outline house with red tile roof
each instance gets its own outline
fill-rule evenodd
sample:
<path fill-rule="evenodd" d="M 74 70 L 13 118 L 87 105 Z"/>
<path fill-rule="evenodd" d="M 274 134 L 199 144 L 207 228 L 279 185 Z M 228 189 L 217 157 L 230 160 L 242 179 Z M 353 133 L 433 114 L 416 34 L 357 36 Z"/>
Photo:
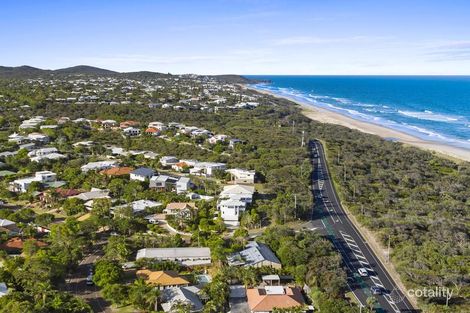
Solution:
<path fill-rule="evenodd" d="M 18 252 L 22 250 L 24 245 L 24 244 L 28 239 L 25 240 L 19 237 L 14 237 L 10 239 L 7 242 L 0 244 L 0 249 L 3 249 L 9 252 Z M 39 241 L 33 238 L 30 239 L 31 241 L 32 239 L 37 247 L 43 247 L 48 245 L 45 242 Z"/>
<path fill-rule="evenodd" d="M 286 309 L 305 306 L 305 302 L 300 289 L 295 287 L 273 286 L 267 286 L 265 287 L 260 287 L 247 289 L 246 294 L 247 292 L 248 303 L 250 310 L 253 313 L 257 312 L 262 313 L 272 312 L 275 308 L 280 309 Z"/>

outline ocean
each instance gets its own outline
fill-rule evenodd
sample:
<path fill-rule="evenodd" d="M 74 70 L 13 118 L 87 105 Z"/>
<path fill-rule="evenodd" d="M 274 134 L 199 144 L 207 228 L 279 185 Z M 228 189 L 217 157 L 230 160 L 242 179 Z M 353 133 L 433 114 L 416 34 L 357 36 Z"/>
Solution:
<path fill-rule="evenodd" d="M 256 89 L 269 91 L 310 105 L 316 106 L 342 114 L 355 119 L 379 125 L 406 133 L 424 140 L 442 143 L 470 150 L 470 76 L 254 76 L 250 75 L 245 77 L 262 80 L 267 80 L 271 82 L 251 85 Z"/>

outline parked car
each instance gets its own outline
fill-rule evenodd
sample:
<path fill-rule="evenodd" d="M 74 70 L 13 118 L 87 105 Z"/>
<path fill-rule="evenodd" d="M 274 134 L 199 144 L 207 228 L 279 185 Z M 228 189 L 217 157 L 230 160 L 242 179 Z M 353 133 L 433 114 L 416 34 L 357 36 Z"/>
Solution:
<path fill-rule="evenodd" d="M 367 277 L 369 275 L 367 269 L 363 268 L 359 268 L 358 271 L 359 275 L 363 277 Z"/>
<path fill-rule="evenodd" d="M 383 292 L 382 288 L 381 288 L 377 286 L 372 286 L 370 289 L 373 295 L 381 295 Z"/>

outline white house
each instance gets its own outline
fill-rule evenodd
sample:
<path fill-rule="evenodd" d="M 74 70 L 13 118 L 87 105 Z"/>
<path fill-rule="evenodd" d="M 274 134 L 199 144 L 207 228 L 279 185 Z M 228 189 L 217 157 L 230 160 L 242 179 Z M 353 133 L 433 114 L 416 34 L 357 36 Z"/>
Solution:
<path fill-rule="evenodd" d="M 38 162 L 38 163 L 44 160 L 57 160 L 66 158 L 66 156 L 62 154 L 58 153 L 48 153 L 50 154 L 40 156 L 32 157 L 30 160 L 33 162 Z"/>
<path fill-rule="evenodd" d="M 148 128 L 154 128 L 159 130 L 162 131 L 166 130 L 168 128 L 164 123 L 160 122 L 151 122 L 148 124 Z"/>
<path fill-rule="evenodd" d="M 172 156 L 162 156 L 160 159 L 160 163 L 161 165 L 166 167 L 167 166 L 172 166 L 174 164 L 178 163 L 179 161 L 176 157 Z"/>
<path fill-rule="evenodd" d="M 218 134 L 208 139 L 208 142 L 211 144 L 215 144 L 219 142 L 223 142 L 229 139 L 229 136 L 221 134 Z"/>
<path fill-rule="evenodd" d="M 58 152 L 57 148 L 53 147 L 46 147 L 48 148 L 43 148 L 30 151 L 28 154 L 29 157 L 44 156 L 54 153 L 58 153 Z"/>
<path fill-rule="evenodd" d="M 10 183 L 10 190 L 14 192 L 19 192 L 23 193 L 27 191 L 28 187 L 34 182 L 45 183 L 55 182 L 57 178 L 57 177 L 56 173 L 49 171 L 40 171 L 35 173 L 35 176 L 21 179 L 14 180 L 14 181 Z"/>
<path fill-rule="evenodd" d="M 121 208 L 128 207 L 132 208 L 133 214 L 138 214 L 143 212 L 148 208 L 160 207 L 163 203 L 150 200 L 138 200 L 131 203 L 117 206 L 110 208 L 113 212 L 117 209 Z"/>
<path fill-rule="evenodd" d="M 166 175 L 160 175 L 156 176 L 150 177 L 149 188 L 153 188 L 164 189 L 170 188 L 176 184 L 178 180 L 178 178 L 173 177 Z"/>
<path fill-rule="evenodd" d="M 233 199 L 242 201 L 248 204 L 252 203 L 253 195 L 255 191 L 255 190 L 254 186 L 240 185 L 227 185 L 229 186 L 224 186 L 223 190 L 220 194 L 220 199 Z"/>
<path fill-rule="evenodd" d="M 176 183 L 176 190 L 178 194 L 188 192 L 193 184 L 192 184 L 191 180 L 187 177 L 181 177 Z"/>
<path fill-rule="evenodd" d="M 245 211 L 247 204 L 242 201 L 234 199 L 227 199 L 219 202 L 218 206 L 218 210 L 221 212 L 221 216 L 225 224 L 232 226 L 239 226 L 239 220 L 241 213 Z"/>
<path fill-rule="evenodd" d="M 256 172 L 251 170 L 247 170 L 235 168 L 236 169 L 229 169 L 225 171 L 229 173 L 230 173 L 233 181 L 238 184 L 254 184 Z"/>
<path fill-rule="evenodd" d="M 43 143 L 48 143 L 50 139 L 49 138 L 48 136 L 40 133 L 31 133 L 27 136 L 30 141 L 31 141 Z"/>
<path fill-rule="evenodd" d="M 225 170 L 226 168 L 226 164 L 224 163 L 204 162 L 197 162 L 191 170 L 190 168 L 190 174 L 203 176 L 207 176 L 208 177 L 214 175 L 214 174 L 216 170 Z"/>
<path fill-rule="evenodd" d="M 148 180 L 153 176 L 154 176 L 155 172 L 153 169 L 144 167 L 142 167 L 136 169 L 130 173 L 130 179 L 133 180 L 143 181 L 144 182 Z"/>
<path fill-rule="evenodd" d="M 18 144 L 20 144 L 28 141 L 28 138 L 24 136 L 20 135 L 16 133 L 14 133 L 8 136 L 8 141 L 11 142 Z"/>
<path fill-rule="evenodd" d="M 124 129 L 123 130 L 123 134 L 130 137 L 136 136 L 140 135 L 140 129 L 133 127 L 128 127 Z"/>
<path fill-rule="evenodd" d="M 82 172 L 87 172 L 91 170 L 97 170 L 95 171 L 107 169 L 117 166 L 117 162 L 115 161 L 109 160 L 111 161 L 105 161 L 91 162 L 81 167 Z"/>
<path fill-rule="evenodd" d="M 146 248 L 138 250 L 136 257 L 136 261 L 137 260 L 144 258 L 160 261 L 168 260 L 177 262 L 185 266 L 191 267 L 192 266 L 196 266 L 211 265 L 211 256 L 210 249 L 206 247 L 177 247 L 175 248 Z"/>

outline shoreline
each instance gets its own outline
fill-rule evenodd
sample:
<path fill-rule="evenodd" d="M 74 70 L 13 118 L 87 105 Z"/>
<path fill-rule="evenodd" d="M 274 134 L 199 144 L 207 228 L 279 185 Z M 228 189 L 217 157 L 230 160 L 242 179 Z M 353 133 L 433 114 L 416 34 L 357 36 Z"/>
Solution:
<path fill-rule="evenodd" d="M 246 88 L 261 93 L 288 100 L 301 106 L 304 115 L 312 120 L 318 121 L 322 123 L 326 123 L 344 126 L 353 129 L 366 133 L 376 135 L 384 139 L 392 138 L 406 145 L 414 146 L 427 151 L 435 152 L 440 156 L 445 157 L 457 162 L 466 161 L 470 161 L 470 151 L 465 149 L 443 144 L 439 142 L 427 141 L 413 136 L 406 133 L 382 126 L 354 119 L 336 112 L 308 104 L 302 102 L 285 96 L 278 95 L 272 92 L 264 90 L 260 90 L 245 85 L 244 88 Z"/>

